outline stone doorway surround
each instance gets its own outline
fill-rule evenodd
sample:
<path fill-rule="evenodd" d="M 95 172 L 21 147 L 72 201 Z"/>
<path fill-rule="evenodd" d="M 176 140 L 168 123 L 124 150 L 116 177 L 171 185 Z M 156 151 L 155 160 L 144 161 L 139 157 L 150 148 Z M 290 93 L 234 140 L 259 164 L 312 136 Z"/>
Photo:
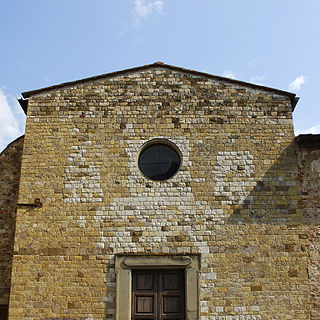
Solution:
<path fill-rule="evenodd" d="M 150 255 L 125 255 L 116 255 L 115 260 L 116 284 L 116 320 L 131 320 L 132 284 L 132 270 L 139 269 L 184 269 L 185 273 L 185 320 L 194 320 L 198 319 L 199 311 L 199 281 L 200 259 L 199 255 L 168 255 L 164 256 Z"/>

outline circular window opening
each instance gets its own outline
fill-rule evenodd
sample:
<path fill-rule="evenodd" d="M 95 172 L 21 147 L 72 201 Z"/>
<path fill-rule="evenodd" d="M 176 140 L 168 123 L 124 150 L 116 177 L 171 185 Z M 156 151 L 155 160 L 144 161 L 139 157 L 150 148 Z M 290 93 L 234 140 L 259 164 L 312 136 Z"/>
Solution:
<path fill-rule="evenodd" d="M 181 162 L 180 154 L 177 150 L 177 147 L 173 146 L 169 143 L 156 141 L 150 144 L 143 148 L 139 156 L 138 163 L 139 168 L 143 174 L 148 178 L 155 181 L 161 181 L 166 180 L 172 177 L 179 170 Z"/>

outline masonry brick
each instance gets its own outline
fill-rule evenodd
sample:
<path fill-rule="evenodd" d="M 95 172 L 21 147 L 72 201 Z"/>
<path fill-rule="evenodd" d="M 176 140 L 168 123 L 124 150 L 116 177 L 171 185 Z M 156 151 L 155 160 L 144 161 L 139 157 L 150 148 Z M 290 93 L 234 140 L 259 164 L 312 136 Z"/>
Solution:
<path fill-rule="evenodd" d="M 319 135 L 300 135 L 297 139 L 298 146 L 299 174 L 298 181 L 300 181 L 301 187 L 301 203 L 303 210 L 303 217 L 306 233 L 298 236 L 301 238 L 307 238 L 311 241 L 303 249 L 307 251 L 309 255 L 308 275 L 309 275 L 311 319 L 320 319 L 320 292 L 319 288 L 320 278 L 320 205 L 319 201 L 320 197 L 320 139 Z"/>
<path fill-rule="evenodd" d="M 20 178 L 21 159 L 23 143 L 23 136 L 10 143 L 7 147 L 0 155 L 0 305 L 8 306 L 9 300 L 12 260 L 16 217 L 16 207 L 18 195 L 19 182 Z"/>
<path fill-rule="evenodd" d="M 236 319 L 310 319 L 308 265 L 310 236 L 306 234 L 301 198 L 301 186 L 298 180 L 298 161 L 292 121 L 292 99 L 284 93 L 220 78 L 154 65 L 153 67 L 140 69 L 38 92 L 29 97 L 27 122 L 18 203 L 33 203 L 37 197 L 42 201 L 42 207 L 18 208 L 10 301 L 9 320 L 26 319 L 34 320 L 55 319 L 116 319 L 116 289 L 115 256 L 120 255 L 175 256 L 200 255 L 199 286 L 199 320 Z M 178 148 L 182 156 L 182 164 L 176 176 L 162 182 L 149 180 L 140 173 L 137 162 L 141 148 L 152 139 L 168 140 Z"/>

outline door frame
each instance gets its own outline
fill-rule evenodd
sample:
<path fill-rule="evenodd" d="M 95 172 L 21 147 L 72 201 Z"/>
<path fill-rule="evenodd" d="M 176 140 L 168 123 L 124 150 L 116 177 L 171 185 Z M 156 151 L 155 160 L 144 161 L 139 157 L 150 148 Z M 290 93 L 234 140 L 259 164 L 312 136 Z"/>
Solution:
<path fill-rule="evenodd" d="M 115 260 L 116 284 L 116 320 L 131 320 L 132 292 L 132 269 L 184 269 L 185 277 L 185 320 L 195 320 L 199 318 L 199 281 L 200 259 L 199 255 L 174 255 L 158 256 L 154 255 L 150 256 L 142 255 L 116 255 Z"/>

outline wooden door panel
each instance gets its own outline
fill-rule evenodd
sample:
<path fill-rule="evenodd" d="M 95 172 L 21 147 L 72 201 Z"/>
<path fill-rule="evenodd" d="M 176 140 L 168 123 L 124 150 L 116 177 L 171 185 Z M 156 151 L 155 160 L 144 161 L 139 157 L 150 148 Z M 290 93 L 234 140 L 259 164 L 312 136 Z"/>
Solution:
<path fill-rule="evenodd" d="M 184 289 L 184 270 L 132 270 L 132 276 L 133 292 L 132 294 L 133 300 L 132 307 L 132 320 L 184 320 L 184 306 L 185 302 Z"/>
<path fill-rule="evenodd" d="M 163 290 L 180 290 L 181 288 L 181 275 L 177 273 L 164 273 L 163 276 Z"/>
<path fill-rule="evenodd" d="M 143 273 L 138 273 L 136 276 L 136 290 L 150 290 L 154 291 L 155 289 L 155 274 L 153 273 L 149 274 Z"/>
<path fill-rule="evenodd" d="M 181 311 L 181 297 L 179 296 L 163 296 L 163 311 L 162 309 L 163 314 L 166 314 L 171 313 L 169 314 L 176 313 L 180 313 Z"/>
<path fill-rule="evenodd" d="M 142 314 L 140 313 L 147 314 L 145 313 L 153 314 L 155 313 L 154 306 L 154 296 L 150 296 L 148 297 L 144 296 L 136 297 L 136 312 Z"/>

